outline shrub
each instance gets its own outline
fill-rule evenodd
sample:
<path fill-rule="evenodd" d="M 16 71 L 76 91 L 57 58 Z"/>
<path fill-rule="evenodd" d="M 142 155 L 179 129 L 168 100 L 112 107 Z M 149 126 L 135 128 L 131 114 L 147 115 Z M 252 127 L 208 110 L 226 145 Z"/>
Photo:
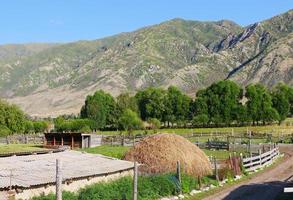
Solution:
<path fill-rule="evenodd" d="M 66 192 L 63 193 L 63 199 L 66 200 L 124 200 L 132 200 L 133 182 L 132 177 L 124 177 L 117 180 L 110 182 L 103 182 L 92 185 L 80 190 L 79 194 L 75 195 L 74 193 Z M 163 175 L 139 176 L 138 179 L 138 199 L 143 200 L 151 200 L 160 198 L 165 196 L 169 196 L 173 195 L 178 194 L 178 188 L 176 185 L 176 177 L 172 174 L 167 174 Z M 182 192 L 187 193 L 197 187 L 197 179 L 193 177 L 183 174 L 181 178 L 182 188 Z M 51 193 L 50 195 L 38 197 L 33 198 L 32 200 L 54 200 L 55 196 Z M 203 179 L 203 183 L 209 184 L 213 181 L 209 176 Z"/>
<path fill-rule="evenodd" d="M 219 179 L 222 180 L 226 179 L 230 180 L 228 179 L 233 179 L 234 175 L 234 174 L 233 170 L 228 168 L 229 167 L 226 167 L 219 170 Z"/>
<path fill-rule="evenodd" d="M 78 200 L 78 196 L 73 193 L 65 191 L 62 194 L 62 199 L 65 200 Z M 46 196 L 41 196 L 32 198 L 32 200 L 55 200 L 56 198 L 54 194 L 50 194 Z"/>
<path fill-rule="evenodd" d="M 161 124 L 161 123 L 158 119 L 154 118 L 149 118 L 147 122 L 151 125 L 151 129 L 155 130 L 160 128 Z"/>
<path fill-rule="evenodd" d="M 190 192 L 190 191 L 198 186 L 198 180 L 196 178 L 183 174 L 181 178 L 181 183 L 182 191 L 183 193 L 187 193 Z"/>
<path fill-rule="evenodd" d="M 1 126 L 0 124 L 0 137 L 4 137 L 10 134 L 11 134 L 11 130 L 5 126 Z"/>

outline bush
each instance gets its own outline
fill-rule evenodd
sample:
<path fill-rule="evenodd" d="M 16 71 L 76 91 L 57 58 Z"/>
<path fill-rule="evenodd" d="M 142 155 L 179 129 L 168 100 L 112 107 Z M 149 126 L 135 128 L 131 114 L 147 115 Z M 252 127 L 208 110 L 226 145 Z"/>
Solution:
<path fill-rule="evenodd" d="M 154 118 L 149 118 L 147 122 L 150 124 L 152 129 L 155 130 L 160 128 L 161 124 L 161 123 L 158 119 Z"/>
<path fill-rule="evenodd" d="M 85 188 L 80 191 L 78 195 L 72 193 L 66 192 L 62 195 L 64 200 L 110 200 L 132 200 L 133 182 L 132 177 L 124 177 L 115 181 L 109 182 L 103 182 L 92 185 Z M 162 197 L 178 194 L 179 190 L 176 184 L 176 177 L 172 174 L 166 174 L 164 175 L 140 176 L 138 178 L 138 199 L 143 200 L 149 200 L 158 199 Z M 198 183 L 196 178 L 183 174 L 181 179 L 182 187 L 182 192 L 186 193 L 190 192 L 192 189 L 197 188 Z M 56 198 L 51 194 L 47 196 L 36 197 L 31 200 L 52 200 Z M 205 177 L 202 179 L 205 184 L 210 184 L 213 180 L 209 177 Z"/>
<path fill-rule="evenodd" d="M 198 180 L 195 178 L 184 174 L 183 176 L 182 174 L 181 181 L 182 191 L 183 193 L 187 193 L 194 189 L 198 186 Z"/>
<path fill-rule="evenodd" d="M 233 170 L 228 168 L 229 167 L 224 167 L 226 168 L 223 168 L 219 170 L 219 178 L 220 180 L 229 179 L 227 180 L 233 179 L 234 175 L 234 174 Z"/>
<path fill-rule="evenodd" d="M 10 134 L 11 134 L 11 130 L 5 126 L 1 126 L 0 124 L 0 137 L 4 137 Z"/>
<path fill-rule="evenodd" d="M 78 196 L 73 193 L 64 191 L 62 194 L 62 199 L 67 200 L 78 200 Z M 55 200 L 56 198 L 54 194 L 48 194 L 50 195 L 37 197 L 32 198 L 32 200 Z"/>

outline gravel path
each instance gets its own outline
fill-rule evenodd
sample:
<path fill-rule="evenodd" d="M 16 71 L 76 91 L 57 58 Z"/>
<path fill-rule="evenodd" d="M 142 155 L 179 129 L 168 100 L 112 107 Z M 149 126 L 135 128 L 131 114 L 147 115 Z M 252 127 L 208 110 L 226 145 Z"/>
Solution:
<path fill-rule="evenodd" d="M 274 200 L 278 194 L 282 192 L 288 180 L 293 180 L 293 145 L 280 145 L 280 151 L 285 154 L 285 158 L 281 163 L 270 169 L 264 171 L 249 180 L 230 187 L 218 193 L 208 197 L 203 200 Z"/>

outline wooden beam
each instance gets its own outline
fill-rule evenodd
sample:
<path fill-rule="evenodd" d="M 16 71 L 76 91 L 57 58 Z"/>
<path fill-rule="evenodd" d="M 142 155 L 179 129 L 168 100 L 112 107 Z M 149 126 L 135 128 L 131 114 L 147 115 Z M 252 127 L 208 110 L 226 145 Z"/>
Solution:
<path fill-rule="evenodd" d="M 56 144 L 56 139 L 54 135 L 53 137 L 53 146 L 57 145 Z"/>
<path fill-rule="evenodd" d="M 74 137 L 75 136 L 71 135 L 71 147 L 73 150 L 74 146 Z"/>

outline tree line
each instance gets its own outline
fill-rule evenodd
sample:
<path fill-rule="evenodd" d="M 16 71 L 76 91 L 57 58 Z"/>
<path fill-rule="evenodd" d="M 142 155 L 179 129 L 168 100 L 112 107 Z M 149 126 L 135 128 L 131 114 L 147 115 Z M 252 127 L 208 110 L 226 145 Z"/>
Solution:
<path fill-rule="evenodd" d="M 13 133 L 39 133 L 43 132 L 48 128 L 49 124 L 49 122 L 45 121 L 36 121 L 29 119 L 21 109 L 15 105 L 12 105 L 6 102 L 7 101 L 0 100 L 0 136 L 6 136 Z"/>
<path fill-rule="evenodd" d="M 208 127 L 231 126 L 258 125 L 270 124 L 276 122 L 280 123 L 293 113 L 293 88 L 281 83 L 270 90 L 260 84 L 251 84 L 243 88 L 234 82 L 229 80 L 224 80 L 213 84 L 206 88 L 198 91 L 194 99 L 185 94 L 175 86 L 171 86 L 167 89 L 157 88 L 149 88 L 139 91 L 133 96 L 128 93 L 123 93 L 115 98 L 104 91 L 100 90 L 86 97 L 85 104 L 81 107 L 80 118 L 87 121 L 79 121 L 84 125 L 84 129 L 107 130 L 130 130 L 143 128 L 146 125 L 151 128 L 163 126 L 166 127 Z"/>
<path fill-rule="evenodd" d="M 270 90 L 260 84 L 251 84 L 243 88 L 238 85 L 234 82 L 229 80 L 223 80 L 215 83 L 204 89 L 197 91 L 195 98 L 191 98 L 175 86 L 171 86 L 167 89 L 157 88 L 148 88 L 138 91 L 134 96 L 124 92 L 115 98 L 111 95 L 102 90 L 97 91 L 92 95 L 88 95 L 83 106 L 78 116 L 61 116 L 54 119 L 54 126 L 56 131 L 76 131 L 89 132 L 93 130 L 126 130 L 130 131 L 136 129 L 149 128 L 156 129 L 160 127 L 213 127 L 228 126 L 261 125 L 276 123 L 280 123 L 293 113 L 293 88 L 281 83 Z M 35 121 L 26 116 L 17 106 L 11 105 L 4 101 L 0 101 L 0 134 L 5 135 L 12 133 L 25 133 L 44 132 L 48 127 L 51 122 L 45 121 Z"/>

